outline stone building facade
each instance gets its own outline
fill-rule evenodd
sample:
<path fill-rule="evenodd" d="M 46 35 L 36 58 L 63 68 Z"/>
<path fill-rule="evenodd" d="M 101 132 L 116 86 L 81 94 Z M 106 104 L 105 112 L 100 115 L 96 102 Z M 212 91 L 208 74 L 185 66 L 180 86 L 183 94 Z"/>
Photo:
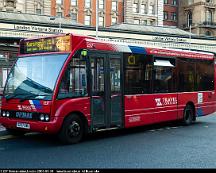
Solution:
<path fill-rule="evenodd" d="M 51 0 L 0 0 L 0 11 L 12 12 L 23 13 L 35 14 L 42 15 L 51 15 Z"/>
<path fill-rule="evenodd" d="M 179 28 L 186 30 L 199 35 L 216 36 L 216 0 L 183 0 L 179 2 Z"/>
<path fill-rule="evenodd" d="M 124 0 L 124 22 L 127 23 L 140 24 L 144 25 L 159 26 L 163 26 L 163 0 Z"/>

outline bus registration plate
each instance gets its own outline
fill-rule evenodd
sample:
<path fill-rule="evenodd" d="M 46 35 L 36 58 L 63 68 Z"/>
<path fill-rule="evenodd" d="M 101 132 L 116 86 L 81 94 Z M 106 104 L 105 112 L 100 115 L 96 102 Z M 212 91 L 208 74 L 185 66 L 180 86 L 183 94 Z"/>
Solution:
<path fill-rule="evenodd" d="M 26 129 L 30 129 L 30 124 L 17 122 L 16 127 Z"/>

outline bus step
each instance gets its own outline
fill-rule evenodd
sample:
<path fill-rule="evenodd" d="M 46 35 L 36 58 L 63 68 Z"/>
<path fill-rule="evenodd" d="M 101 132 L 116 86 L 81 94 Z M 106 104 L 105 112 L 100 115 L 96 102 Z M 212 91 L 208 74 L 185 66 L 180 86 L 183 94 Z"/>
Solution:
<path fill-rule="evenodd" d="M 100 129 L 96 129 L 97 132 L 107 131 L 112 130 L 119 129 L 121 127 L 111 127 L 113 128 L 108 128 Z"/>

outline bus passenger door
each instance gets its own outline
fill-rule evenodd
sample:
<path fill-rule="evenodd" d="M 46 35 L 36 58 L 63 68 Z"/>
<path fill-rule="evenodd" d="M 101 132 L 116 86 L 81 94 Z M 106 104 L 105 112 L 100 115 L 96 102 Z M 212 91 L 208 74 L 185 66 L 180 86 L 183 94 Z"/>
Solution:
<path fill-rule="evenodd" d="M 90 80 L 91 88 L 90 86 L 91 94 L 91 124 L 93 129 L 103 129 L 122 126 L 122 105 L 121 72 L 121 60 L 120 55 L 116 54 L 99 53 L 93 52 L 89 52 L 90 65 L 91 71 Z"/>

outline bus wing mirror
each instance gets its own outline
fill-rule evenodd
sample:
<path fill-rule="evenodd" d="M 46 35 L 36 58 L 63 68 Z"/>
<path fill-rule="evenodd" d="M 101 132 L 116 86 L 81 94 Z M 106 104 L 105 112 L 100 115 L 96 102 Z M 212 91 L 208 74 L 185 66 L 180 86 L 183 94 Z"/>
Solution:
<path fill-rule="evenodd" d="M 86 50 L 82 50 L 80 56 L 81 60 L 86 61 L 87 59 L 88 51 Z"/>

